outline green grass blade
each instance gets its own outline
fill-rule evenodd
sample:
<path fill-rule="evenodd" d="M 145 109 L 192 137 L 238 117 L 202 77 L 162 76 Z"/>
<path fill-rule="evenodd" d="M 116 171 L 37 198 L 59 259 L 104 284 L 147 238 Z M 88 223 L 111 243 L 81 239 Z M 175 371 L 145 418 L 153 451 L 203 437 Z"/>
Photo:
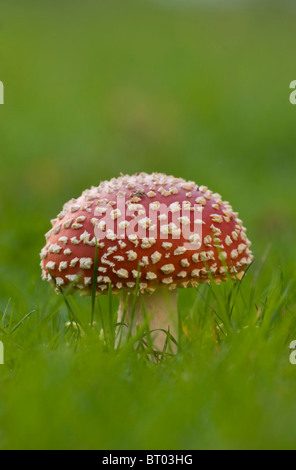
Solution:
<path fill-rule="evenodd" d="M 95 312 L 96 296 L 97 282 L 98 262 L 98 249 L 97 238 L 95 238 L 95 254 L 93 270 L 92 289 L 91 298 L 92 296 L 91 309 L 91 319 L 90 324 L 93 325 Z"/>

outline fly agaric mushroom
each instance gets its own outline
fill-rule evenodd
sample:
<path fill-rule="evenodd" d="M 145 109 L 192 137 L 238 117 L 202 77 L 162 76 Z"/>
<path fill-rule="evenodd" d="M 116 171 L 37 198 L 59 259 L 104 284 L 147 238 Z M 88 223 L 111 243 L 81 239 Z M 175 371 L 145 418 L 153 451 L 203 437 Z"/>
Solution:
<path fill-rule="evenodd" d="M 251 244 L 241 221 L 228 202 L 223 202 L 220 195 L 211 191 L 205 186 L 199 186 L 194 182 L 158 173 L 138 173 L 132 176 L 122 175 L 83 192 L 81 196 L 66 203 L 56 219 L 52 220 L 52 228 L 46 235 L 46 244 L 41 253 L 42 278 L 51 282 L 63 290 L 73 282 L 75 288 L 87 294 L 91 294 L 94 281 L 97 293 L 106 293 L 110 283 L 113 292 L 123 291 L 118 314 L 120 322 L 126 304 L 127 308 L 125 321 L 131 321 L 132 301 L 125 298 L 135 289 L 138 279 L 139 295 L 134 313 L 134 326 L 143 323 L 145 313 L 152 316 L 150 326 L 155 346 L 161 349 L 167 336 L 162 330 L 169 331 L 177 339 L 177 288 L 197 287 L 200 283 L 212 281 L 218 283 L 229 278 L 240 279 L 253 258 L 249 248 Z M 98 271 L 94 274 L 96 243 L 98 247 Z"/>

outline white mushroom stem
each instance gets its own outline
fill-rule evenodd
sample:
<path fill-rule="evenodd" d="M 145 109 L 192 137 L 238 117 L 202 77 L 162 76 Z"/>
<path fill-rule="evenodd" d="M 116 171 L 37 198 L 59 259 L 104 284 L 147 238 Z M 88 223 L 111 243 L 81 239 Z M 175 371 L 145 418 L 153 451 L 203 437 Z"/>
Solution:
<path fill-rule="evenodd" d="M 176 353 L 177 349 L 175 344 L 168 335 L 167 331 L 177 342 L 178 336 L 178 323 L 177 300 L 177 289 L 170 291 L 161 287 L 151 294 L 140 294 L 136 299 L 135 309 L 134 306 L 134 295 L 129 293 L 123 293 L 120 302 L 118 313 L 118 322 L 124 322 L 127 326 L 124 330 L 124 336 L 130 327 L 133 337 L 139 329 L 143 329 L 143 325 L 147 325 L 144 338 L 146 343 L 149 344 L 149 339 L 146 332 L 149 332 L 154 351 L 158 351 L 163 352 L 167 340 L 167 346 L 166 351 Z"/>

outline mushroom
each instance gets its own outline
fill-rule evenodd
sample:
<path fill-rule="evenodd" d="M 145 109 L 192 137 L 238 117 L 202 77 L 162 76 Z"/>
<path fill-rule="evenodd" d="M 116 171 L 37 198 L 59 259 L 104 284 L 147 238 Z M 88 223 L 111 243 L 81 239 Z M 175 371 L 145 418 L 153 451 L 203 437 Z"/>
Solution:
<path fill-rule="evenodd" d="M 159 173 L 138 173 L 131 176 L 125 175 L 101 182 L 99 186 L 84 191 L 79 198 L 69 200 L 52 223 L 52 228 L 46 235 L 46 244 L 41 253 L 42 278 L 51 282 L 63 290 L 71 284 L 83 293 L 90 294 L 95 281 L 96 293 L 106 293 L 110 284 L 113 292 L 122 292 L 118 314 L 119 321 L 131 322 L 133 315 L 133 330 L 142 324 L 147 314 L 150 318 L 151 338 L 155 347 L 162 350 L 169 333 L 177 339 L 178 334 L 177 307 L 177 288 L 197 287 L 200 283 L 212 281 L 219 284 L 229 278 L 240 279 L 253 259 L 245 228 L 229 203 L 222 200 L 220 195 L 211 191 L 205 186 L 199 186 L 194 182 Z M 94 274 L 96 243 L 98 247 L 98 270 Z M 138 297 L 134 306 L 131 293 L 135 292 L 138 286 Z"/>

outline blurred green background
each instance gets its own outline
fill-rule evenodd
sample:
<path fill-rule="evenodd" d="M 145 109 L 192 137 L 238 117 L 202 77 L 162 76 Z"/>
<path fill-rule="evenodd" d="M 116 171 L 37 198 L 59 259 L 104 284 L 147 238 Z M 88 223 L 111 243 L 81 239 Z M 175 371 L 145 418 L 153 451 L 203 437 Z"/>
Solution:
<path fill-rule="evenodd" d="M 64 202 L 103 180 L 124 173 L 159 171 L 194 180 L 218 192 L 238 210 L 253 242 L 267 244 L 271 237 L 295 237 L 295 108 L 289 102 L 289 84 L 295 78 L 294 41 L 295 10 L 281 8 L 280 4 L 251 7 L 243 4 L 240 8 L 200 7 L 181 2 L 173 8 L 166 2 L 99 1 L 2 2 L 0 77 L 5 86 L 5 105 L 0 108 L 1 187 L 1 274 L 8 283 L 14 285 L 17 276 L 25 290 L 29 279 L 38 273 L 38 250 L 43 244 L 43 235 L 49 227 L 49 219 L 55 217 Z"/>
<path fill-rule="evenodd" d="M 125 173 L 158 171 L 196 181 L 219 193 L 238 211 L 248 230 L 256 260 L 261 260 L 269 247 L 269 272 L 280 266 L 287 278 L 295 276 L 296 184 L 295 132 L 296 108 L 289 101 L 289 83 L 295 79 L 295 32 L 296 10 L 289 2 L 228 2 L 97 0 L 32 1 L 2 0 L 0 8 L 0 80 L 4 83 L 5 104 L 0 106 L 0 305 L 2 313 L 10 298 L 17 315 L 45 305 L 54 294 L 48 285 L 40 280 L 39 255 L 50 220 L 59 212 L 64 202 L 103 180 Z M 42 407 L 36 388 L 24 390 L 27 397 L 33 392 L 38 407 L 32 409 L 32 440 L 24 437 L 30 417 L 19 414 L 27 400 L 20 401 L 20 389 L 11 385 L 10 409 L 16 411 L 8 414 L 0 435 L 3 446 L 34 446 L 38 426 L 42 427 Z M 132 441 L 134 445 L 182 447 L 198 445 L 187 430 L 181 437 L 156 441 L 152 433 L 145 437 L 144 422 L 137 432 L 144 438 Z M 53 437 L 58 421 L 58 416 L 40 445 L 78 446 L 77 441 L 69 441 L 61 435 L 58 444 Z M 66 373 L 57 366 L 51 374 L 45 376 L 40 397 L 45 397 L 53 382 Z M 220 440 L 210 430 L 209 439 L 203 438 L 201 445 L 232 445 L 233 440 Z M 130 446 L 123 433 L 113 441 L 103 440 L 105 446 Z M 9 370 L 4 368 L 3 391 L 16 372 L 8 358 Z M 92 404 L 86 399 L 84 405 L 90 421 L 94 419 Z M 9 422 L 21 425 L 14 442 Z M 89 444 L 100 447 L 100 440 L 93 437 Z M 60 393 L 53 383 L 53 395 L 56 400 Z M 43 360 L 39 359 L 39 370 L 43 370 Z M 8 413 L 3 402 L 0 411 Z M 205 411 L 202 430 L 208 418 Z M 21 386 L 26 384 L 23 371 Z"/>

